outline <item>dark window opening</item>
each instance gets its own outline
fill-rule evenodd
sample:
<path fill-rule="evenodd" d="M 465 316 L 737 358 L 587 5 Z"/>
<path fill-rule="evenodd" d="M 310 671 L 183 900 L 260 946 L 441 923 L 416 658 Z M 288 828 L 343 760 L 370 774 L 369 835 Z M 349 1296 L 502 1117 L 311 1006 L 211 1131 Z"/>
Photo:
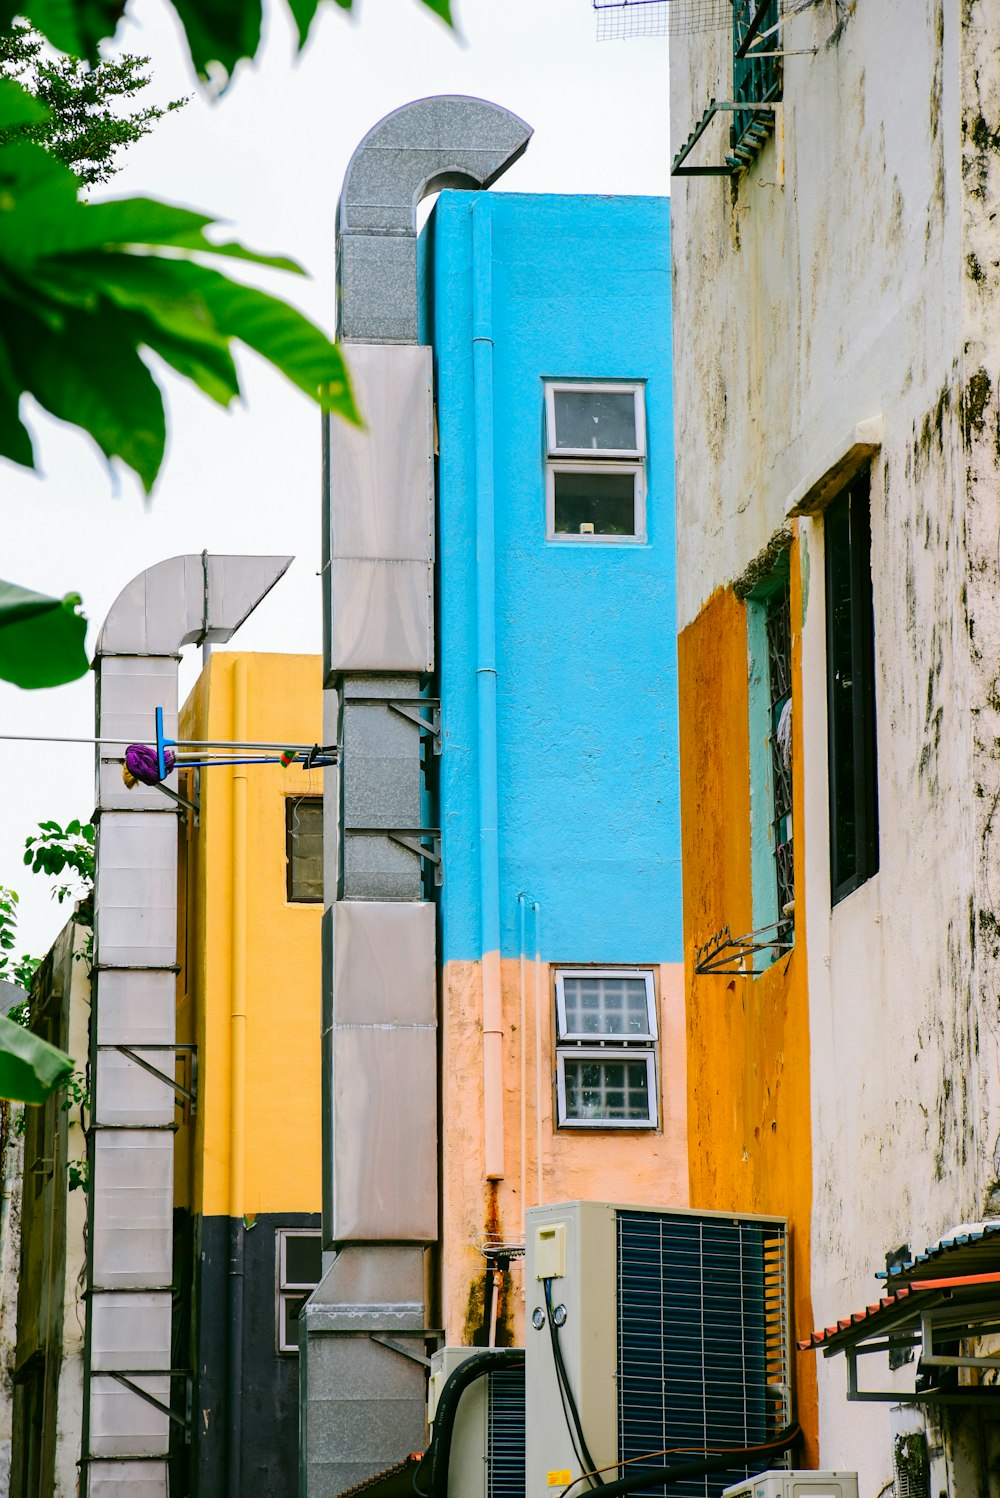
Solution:
<path fill-rule="evenodd" d="M 831 503 L 825 514 L 828 726 L 831 882 L 832 903 L 836 903 L 875 874 L 879 867 L 873 597 L 872 592 L 869 473 L 865 472 Z"/>
<path fill-rule="evenodd" d="M 795 901 L 792 826 L 791 666 L 790 592 L 787 576 L 783 584 L 768 600 L 766 617 L 772 789 L 772 844 L 774 849 L 778 918 L 786 919 Z"/>
<path fill-rule="evenodd" d="M 554 530 L 556 534 L 630 536 L 636 535 L 636 479 L 634 473 L 556 471 L 553 476 L 554 488 Z"/>
<path fill-rule="evenodd" d="M 322 796 L 286 797 L 286 830 L 287 898 L 290 903 L 321 903 L 323 899 L 323 838 L 322 834 L 323 808 Z"/>

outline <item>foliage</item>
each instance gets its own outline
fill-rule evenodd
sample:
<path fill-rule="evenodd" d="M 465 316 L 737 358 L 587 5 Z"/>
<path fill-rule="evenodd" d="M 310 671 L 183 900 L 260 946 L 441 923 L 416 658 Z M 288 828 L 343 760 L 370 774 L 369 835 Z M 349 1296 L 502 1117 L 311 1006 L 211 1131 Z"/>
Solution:
<path fill-rule="evenodd" d="M 40 960 L 26 954 L 15 960 L 12 954 L 16 938 L 18 895 L 14 890 L 0 886 L 0 980 L 14 982 L 26 990 L 30 989 L 31 980 Z M 27 1024 L 27 999 L 10 1011 L 8 1017 L 18 1023 Z"/>
<path fill-rule="evenodd" d="M 87 670 L 88 664 L 84 647 L 86 620 L 80 611 L 80 595 L 71 594 L 60 600 L 0 580 L 0 677 L 23 688 L 52 687 L 77 678 Z"/>
<path fill-rule="evenodd" d="M 170 0 L 173 8 L 184 30 L 194 67 L 203 79 L 220 72 L 229 76 L 240 59 L 254 57 L 261 42 L 262 0 Z M 7 29 L 16 14 L 25 14 L 57 49 L 90 59 L 96 58 L 99 41 L 112 36 L 125 10 L 126 0 L 26 0 L 0 0 L 0 29 Z M 320 0 L 286 0 L 298 32 L 300 48 L 305 45 Z M 451 26 L 450 0 L 419 0 L 424 5 Z M 352 10 L 352 0 L 334 0 L 341 9 Z"/>
<path fill-rule="evenodd" d="M 140 352 L 148 349 L 220 404 L 229 405 L 241 392 L 229 345 L 237 339 L 263 356 L 325 408 L 357 421 L 341 353 L 317 327 L 289 305 L 200 263 L 195 253 L 234 257 L 298 272 L 299 267 L 282 258 L 258 255 L 236 244 L 215 244 L 204 235 L 209 217 L 151 199 L 129 198 L 95 204 L 80 203 L 74 174 L 40 147 L 23 143 L 0 148 L 0 455 L 33 467 L 33 447 L 17 411 L 21 395 L 28 393 L 54 415 L 88 430 L 107 458 L 121 458 L 150 492 L 164 456 L 165 422 L 161 392 Z M 0 127 L 38 118 L 41 106 L 10 80 L 0 83 Z"/>
<path fill-rule="evenodd" d="M 95 875 L 95 826 L 73 819 L 64 829 L 54 821 L 39 822 L 39 834 L 27 836 L 23 863 L 35 872 L 57 877 L 68 870 L 75 874 L 79 887 L 75 888 L 70 884 L 59 885 L 51 892 L 60 904 L 68 897 L 78 899 L 92 894 Z"/>
<path fill-rule="evenodd" d="M 0 33 L 0 77 L 14 79 L 48 110 L 47 117 L 0 129 L 0 146 L 24 140 L 46 148 L 73 172 L 84 187 L 107 182 L 116 171 L 115 152 L 147 135 L 158 120 L 187 103 L 186 99 L 173 100 L 163 108 L 151 104 L 125 112 L 114 103 L 131 99 L 149 84 L 148 58 L 125 54 L 113 61 L 100 60 L 91 68 L 80 57 L 64 55 L 49 59 L 43 54 L 43 38 L 25 21 L 15 21 L 8 33 Z"/>

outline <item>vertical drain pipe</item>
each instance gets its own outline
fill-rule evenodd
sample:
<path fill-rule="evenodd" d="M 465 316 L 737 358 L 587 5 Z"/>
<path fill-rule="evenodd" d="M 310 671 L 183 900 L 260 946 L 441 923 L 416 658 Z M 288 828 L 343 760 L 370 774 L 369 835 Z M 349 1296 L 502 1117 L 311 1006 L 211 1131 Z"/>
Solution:
<path fill-rule="evenodd" d="M 536 1205 L 544 1204 L 543 1177 L 542 1079 L 543 1074 L 542 1059 L 541 948 L 540 931 L 541 927 L 540 904 L 536 899 L 532 904 L 535 926 L 534 1004 L 535 1058 L 535 1103 L 536 1137 Z"/>
<path fill-rule="evenodd" d="M 526 917 L 527 895 L 522 890 L 517 897 L 519 936 L 519 1031 L 520 1115 L 520 1231 L 523 1238 L 526 1231 L 527 1178 L 527 1041 L 526 1026 L 527 1010 L 526 987 Z"/>
<path fill-rule="evenodd" d="M 229 1270 L 228 1289 L 229 1311 L 227 1377 L 227 1492 L 230 1498 L 238 1498 L 241 1492 L 244 1278 L 245 1103 L 247 995 L 247 876 L 248 854 L 247 813 L 247 774 L 244 766 L 233 770 L 231 810 L 232 890 L 230 989 L 230 1053 Z M 245 659 L 236 660 L 233 671 L 232 738 L 237 743 L 247 741 L 247 692 Z"/>
<path fill-rule="evenodd" d="M 495 602 L 495 504 L 494 471 L 491 205 L 481 200 L 472 207 L 472 325 L 474 402 L 474 455 L 476 535 L 476 583 L 479 854 L 481 929 L 485 1174 L 489 1181 L 504 1177 L 503 1082 L 503 1030 L 500 943 L 497 734 L 497 684 Z"/>

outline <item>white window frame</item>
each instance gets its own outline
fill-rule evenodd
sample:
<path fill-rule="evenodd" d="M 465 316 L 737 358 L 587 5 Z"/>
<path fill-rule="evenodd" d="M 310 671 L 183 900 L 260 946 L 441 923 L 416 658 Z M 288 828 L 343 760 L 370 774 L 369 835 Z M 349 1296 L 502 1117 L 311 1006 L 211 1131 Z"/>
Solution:
<path fill-rule="evenodd" d="M 645 384 L 640 381 L 618 381 L 559 380 L 545 382 L 546 540 L 550 542 L 576 544 L 634 545 L 646 543 L 646 447 Z M 597 533 L 575 534 L 555 531 L 555 474 L 560 473 L 592 474 L 596 471 L 633 474 L 633 534 L 619 536 Z M 592 393 L 631 393 L 634 400 L 636 447 L 624 449 L 560 448 L 557 444 L 555 397 L 557 393 L 581 391 Z"/>
<path fill-rule="evenodd" d="M 580 457 L 598 461 L 617 458 L 644 459 L 646 454 L 644 383 L 636 381 L 615 381 L 562 380 L 545 382 L 546 415 L 546 452 L 549 459 Z M 609 449 L 558 447 L 555 410 L 555 394 L 584 391 L 594 394 L 621 394 L 631 392 L 634 400 L 636 443 L 635 448 Z"/>
<path fill-rule="evenodd" d="M 287 1280 L 285 1247 L 288 1239 L 301 1237 L 321 1239 L 321 1229 L 297 1228 L 276 1228 L 275 1235 L 276 1269 L 275 1292 L 275 1344 L 278 1354 L 297 1355 L 299 1351 L 298 1344 L 289 1344 L 284 1341 L 284 1308 L 287 1301 L 307 1295 L 316 1287 L 316 1283 L 302 1284 Z"/>
<path fill-rule="evenodd" d="M 613 1130 L 651 1130 L 659 1128 L 659 1091 L 657 1054 L 658 1034 L 656 987 L 652 970 L 632 967 L 596 968 L 583 967 L 577 968 L 566 967 L 554 970 L 556 1021 L 556 1088 L 557 1126 L 562 1129 Z M 646 1034 L 626 1038 L 608 1033 L 606 1038 L 567 1029 L 564 983 L 566 977 L 609 978 L 641 978 L 645 983 L 648 1024 Z M 646 1119 L 570 1118 L 568 1114 L 565 1066 L 567 1061 L 645 1062 L 649 1111 Z"/>

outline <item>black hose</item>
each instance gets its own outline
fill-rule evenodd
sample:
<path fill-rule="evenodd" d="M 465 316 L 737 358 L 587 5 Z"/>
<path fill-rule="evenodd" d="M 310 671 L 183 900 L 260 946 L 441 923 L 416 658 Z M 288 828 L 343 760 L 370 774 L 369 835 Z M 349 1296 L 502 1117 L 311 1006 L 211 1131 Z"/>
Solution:
<path fill-rule="evenodd" d="M 583 1430 L 580 1416 L 566 1370 L 553 1313 L 551 1294 L 551 1279 L 544 1279 L 543 1285 L 556 1379 L 564 1414 L 572 1445 L 583 1472 L 587 1474 L 590 1487 L 604 1488 L 605 1484 L 600 1474 L 596 1472 L 596 1464 L 589 1450 Z"/>
<path fill-rule="evenodd" d="M 470 1384 L 498 1369 L 524 1366 L 524 1350 L 519 1348 L 491 1348 L 476 1352 L 458 1366 L 445 1382 L 438 1400 L 433 1427 L 432 1441 L 413 1475 L 413 1489 L 421 1498 L 447 1498 L 449 1466 L 456 1414 L 461 1396 Z M 423 1486 L 420 1480 L 426 1469 L 428 1486 Z"/>
<path fill-rule="evenodd" d="M 744 1461 L 769 1453 L 779 1454 L 792 1446 L 801 1433 L 797 1423 L 793 1423 L 782 1430 L 772 1441 L 751 1447 L 728 1450 L 724 1453 L 666 1467 L 648 1467 L 640 1469 L 633 1475 L 605 1484 L 601 1492 L 601 1498 L 619 1498 L 654 1487 L 669 1487 L 672 1483 L 728 1470 Z"/>

